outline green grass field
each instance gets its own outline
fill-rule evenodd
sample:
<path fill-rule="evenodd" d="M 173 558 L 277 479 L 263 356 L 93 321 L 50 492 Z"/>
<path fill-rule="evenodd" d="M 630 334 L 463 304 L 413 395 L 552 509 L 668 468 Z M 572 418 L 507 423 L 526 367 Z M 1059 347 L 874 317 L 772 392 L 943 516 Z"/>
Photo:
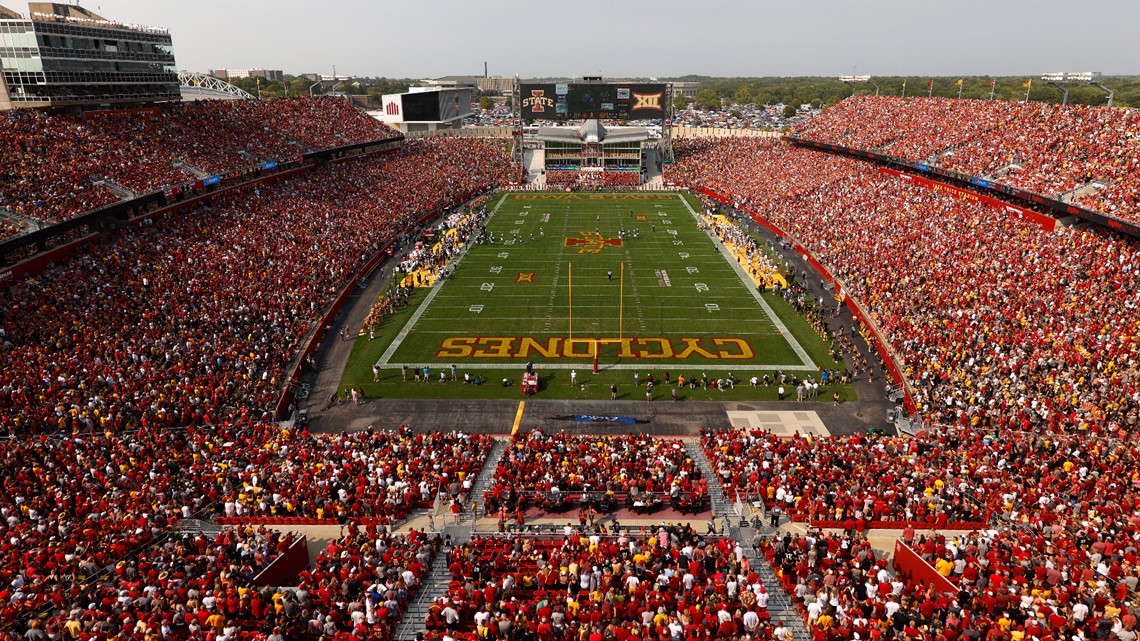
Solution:
<path fill-rule="evenodd" d="M 608 398 L 611 382 L 626 396 L 636 371 L 643 381 L 651 371 L 659 381 L 665 372 L 715 379 L 734 375 L 739 384 L 728 393 L 739 398 L 776 398 L 775 388 L 750 389 L 747 379 L 780 370 L 800 376 L 817 376 L 818 367 L 842 368 L 828 357 L 828 344 L 778 296 L 758 293 L 744 273 L 709 234 L 697 227 L 697 202 L 675 193 L 566 194 L 552 193 L 505 194 L 494 200 L 487 227 L 497 242 L 471 245 L 452 268 L 453 277 L 433 288 L 418 289 L 409 308 L 385 320 L 374 341 L 358 337 L 341 385 L 360 385 L 368 396 L 485 398 L 518 396 L 517 384 L 506 390 L 499 383 L 505 376 L 516 383 L 527 361 L 540 372 L 540 396 L 552 398 Z M 437 382 L 441 368 L 450 374 L 451 366 L 487 378 L 492 384 L 479 386 Z M 418 385 L 402 381 L 402 367 L 430 368 L 432 383 Z M 685 390 L 685 399 L 724 398 L 717 390 Z M 371 364 L 379 362 L 382 372 L 379 383 L 372 380 Z M 579 386 L 568 385 L 571 369 L 576 373 Z M 850 388 L 838 388 L 845 400 L 853 398 Z M 596 351 L 600 372 L 591 374 Z M 628 397 L 644 399 L 643 389 Z"/>

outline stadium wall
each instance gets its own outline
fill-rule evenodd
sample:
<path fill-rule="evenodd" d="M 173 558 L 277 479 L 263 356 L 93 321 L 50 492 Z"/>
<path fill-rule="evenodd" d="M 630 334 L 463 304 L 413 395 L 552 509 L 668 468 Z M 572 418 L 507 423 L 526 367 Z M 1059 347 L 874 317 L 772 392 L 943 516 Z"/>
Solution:
<path fill-rule="evenodd" d="M 925 188 L 948 194 L 956 198 L 981 203 L 1000 210 L 1017 217 L 1024 221 L 1037 225 L 1050 232 L 1056 231 L 1058 220 L 1054 218 L 971 191 L 951 186 L 919 176 L 915 176 L 890 168 L 882 167 L 878 170 L 884 174 L 908 181 Z"/>
<path fill-rule="evenodd" d="M 941 575 L 937 570 L 924 560 L 912 549 L 901 540 L 896 540 L 895 544 L 893 565 L 897 573 L 901 576 L 916 582 L 932 585 L 940 592 L 954 594 L 958 592 L 958 587 Z"/>
<path fill-rule="evenodd" d="M 309 554 L 307 542 L 307 537 L 302 535 L 297 538 L 289 545 L 285 551 L 253 578 L 253 584 L 258 587 L 295 585 L 299 576 L 309 565 Z"/>
<path fill-rule="evenodd" d="M 916 410 L 913 394 L 902 373 L 893 352 L 879 331 L 876 324 L 851 295 L 843 295 L 843 301 L 855 319 L 863 323 L 871 334 L 875 344 L 875 348 L 895 384 L 902 386 L 904 393 L 904 404 L 908 414 L 913 414 Z M 778 236 L 789 239 L 794 249 L 823 278 L 834 286 L 836 292 L 848 292 L 842 282 L 836 278 L 817 259 L 814 254 L 781 228 L 768 220 L 760 214 L 746 209 L 741 209 L 756 222 Z M 720 193 L 700 186 L 695 186 L 696 191 L 721 203 L 734 207 L 733 201 Z"/>

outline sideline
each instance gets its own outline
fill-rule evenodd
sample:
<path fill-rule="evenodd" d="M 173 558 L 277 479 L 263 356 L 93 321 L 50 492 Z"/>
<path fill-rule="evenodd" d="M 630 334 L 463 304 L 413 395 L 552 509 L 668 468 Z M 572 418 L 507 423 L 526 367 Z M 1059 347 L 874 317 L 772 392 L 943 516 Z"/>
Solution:
<path fill-rule="evenodd" d="M 432 301 L 441 289 L 446 279 L 436 279 L 424 301 L 419 305 L 397 336 L 377 361 L 376 365 L 380 367 L 386 367 L 391 365 L 389 361 L 411 332 L 418 321 L 429 307 Z M 457 265 L 466 254 L 472 243 L 465 242 L 461 251 L 451 263 Z M 488 216 L 486 222 L 490 221 L 497 213 L 502 204 L 506 201 L 507 197 L 502 197 Z"/>
<path fill-rule="evenodd" d="M 799 371 L 816 371 L 820 368 L 813 362 L 802 346 L 762 296 L 747 273 L 736 258 L 730 254 L 724 243 L 713 235 L 709 234 L 711 240 L 725 259 L 735 270 L 745 284 L 747 289 L 762 308 L 781 334 L 801 360 L 803 367 L 787 368 Z M 676 195 L 699 223 L 700 219 L 699 213 L 694 210 L 686 199 L 680 194 Z"/>

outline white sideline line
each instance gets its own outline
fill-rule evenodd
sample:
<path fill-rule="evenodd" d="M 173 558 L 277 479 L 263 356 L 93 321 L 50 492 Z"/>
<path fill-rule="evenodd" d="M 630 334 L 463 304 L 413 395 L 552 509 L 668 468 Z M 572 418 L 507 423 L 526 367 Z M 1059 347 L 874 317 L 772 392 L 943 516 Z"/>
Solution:
<path fill-rule="evenodd" d="M 713 236 L 711 240 L 725 258 L 737 272 L 747 289 L 758 303 L 764 310 L 774 325 L 782 332 L 785 339 L 800 358 L 804 366 L 813 369 L 817 369 L 806 351 L 770 306 L 764 299 L 747 273 L 739 263 L 728 251 L 723 242 Z M 678 197 L 699 224 L 700 220 L 699 215 L 679 193 Z"/>
<path fill-rule="evenodd" d="M 444 279 L 437 279 L 425 299 L 419 306 L 397 336 L 377 361 L 378 366 L 385 366 L 396 351 L 411 332 L 416 323 L 429 307 L 431 302 L 442 288 Z M 457 264 L 467 252 L 471 244 L 465 243 L 460 254 L 453 259 L 453 264 Z M 505 197 L 500 199 L 488 218 L 492 218 L 507 198 Z"/>

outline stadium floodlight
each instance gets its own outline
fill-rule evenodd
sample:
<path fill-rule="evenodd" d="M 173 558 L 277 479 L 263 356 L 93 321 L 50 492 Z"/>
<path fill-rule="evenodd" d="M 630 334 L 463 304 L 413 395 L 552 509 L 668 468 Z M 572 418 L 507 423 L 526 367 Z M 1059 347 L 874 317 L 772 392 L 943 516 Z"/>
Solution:
<path fill-rule="evenodd" d="M 1070 84 L 1086 84 L 1100 89 L 1108 94 L 1107 106 L 1112 107 L 1115 92 L 1100 84 L 1101 72 L 1085 71 L 1087 72 L 1052 72 L 1041 74 L 1041 80 L 1063 92 L 1063 105 L 1067 104 L 1068 94 L 1068 89 L 1061 85 Z"/>
<path fill-rule="evenodd" d="M 839 81 L 852 87 L 852 95 L 855 95 L 856 85 L 859 84 L 870 84 L 875 90 L 876 97 L 879 96 L 879 88 L 876 84 L 872 82 L 872 77 L 869 75 L 846 75 L 844 76 L 839 76 Z"/>

